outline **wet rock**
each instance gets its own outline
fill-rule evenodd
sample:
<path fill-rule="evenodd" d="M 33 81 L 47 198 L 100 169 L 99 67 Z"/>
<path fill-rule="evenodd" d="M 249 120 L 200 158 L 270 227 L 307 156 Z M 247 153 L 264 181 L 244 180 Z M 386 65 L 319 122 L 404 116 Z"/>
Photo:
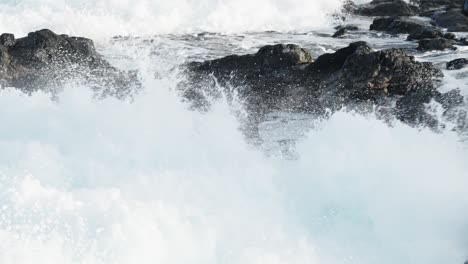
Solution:
<path fill-rule="evenodd" d="M 92 86 L 99 87 L 106 93 L 126 93 L 137 85 L 136 74 L 121 71 L 114 67 L 98 54 L 91 39 L 76 37 L 70 37 L 66 35 L 58 35 L 48 29 L 29 33 L 27 37 L 17 39 L 11 34 L 4 34 L 0 36 L 1 58 L 1 64 L 0 79 L 5 86 L 12 86 L 30 92 L 39 89 L 47 89 L 59 86 L 63 81 L 74 79 L 86 82 Z"/>
<path fill-rule="evenodd" d="M 414 57 L 407 55 L 402 49 L 392 49 L 373 52 L 369 52 L 366 48 L 366 52 L 362 52 L 362 49 L 357 49 L 357 52 L 353 53 L 346 61 L 341 70 L 343 71 L 343 83 L 346 90 L 354 91 L 354 98 L 356 94 L 360 98 L 366 100 L 371 99 L 375 94 L 388 96 L 399 95 L 404 95 L 413 90 L 432 88 L 432 81 L 437 77 L 443 76 L 431 63 L 420 63 L 415 61 Z"/>
<path fill-rule="evenodd" d="M 196 83 L 201 81 L 201 85 L 189 85 L 183 88 L 183 94 L 191 100 L 198 100 L 206 94 L 207 81 L 222 87 L 237 87 L 238 94 L 246 99 L 247 103 L 257 107 L 262 106 L 263 111 L 269 111 L 273 109 L 303 111 L 315 113 L 325 113 L 326 109 L 337 110 L 344 106 L 371 105 L 378 105 L 390 98 L 397 96 L 405 96 L 417 90 L 434 89 L 434 84 L 442 75 L 441 71 L 437 69 L 430 63 L 420 63 L 400 49 L 394 49 L 375 51 L 365 42 L 355 42 L 344 48 L 338 50 L 334 53 L 324 54 L 318 57 L 315 61 L 302 64 L 295 63 L 277 66 L 263 63 L 263 55 L 258 54 L 239 56 L 230 56 L 216 60 L 199 63 L 190 63 L 189 68 L 192 80 Z"/>
<path fill-rule="evenodd" d="M 449 31 L 454 32 L 461 32 L 468 31 L 468 16 L 464 15 L 462 9 L 458 8 L 459 9 L 454 9 L 435 15 L 434 22 L 439 26 L 445 28 Z"/>
<path fill-rule="evenodd" d="M 338 38 L 343 36 L 349 31 L 354 31 L 359 30 L 359 27 L 358 27 L 354 25 L 348 25 L 346 26 L 339 26 L 334 28 L 337 29 L 337 30 L 333 36 L 331 37 L 336 38 Z"/>
<path fill-rule="evenodd" d="M 464 7 L 463 5 L 463 10 L 466 16 L 467 15 L 468 17 L 468 0 L 465 0 Z"/>
<path fill-rule="evenodd" d="M 447 39 L 455 40 L 456 39 L 456 35 L 454 33 L 448 32 L 450 33 L 445 33 L 443 37 Z"/>
<path fill-rule="evenodd" d="M 429 28 L 427 29 L 423 29 L 422 31 L 415 33 L 410 34 L 407 39 L 408 40 L 413 40 L 430 39 L 441 38 L 445 38 L 445 36 L 443 32 L 437 29 L 433 28 Z"/>
<path fill-rule="evenodd" d="M 359 27 L 355 25 L 340 25 L 338 26 L 337 27 L 336 25 L 335 30 L 345 29 L 351 31 L 355 31 L 359 30 Z"/>
<path fill-rule="evenodd" d="M 427 32 L 437 34 L 439 30 L 434 27 L 429 23 L 424 21 L 407 18 L 395 17 L 376 18 L 370 26 L 370 30 L 378 31 L 382 31 L 389 34 L 409 34 L 416 37 L 417 35 L 428 34 L 423 32 Z"/>
<path fill-rule="evenodd" d="M 420 15 L 432 16 L 435 13 L 439 11 L 444 11 L 456 8 L 460 8 L 463 4 L 463 0 L 421 0 L 419 5 L 420 9 L 421 10 Z"/>
<path fill-rule="evenodd" d="M 402 0 L 374 0 L 367 4 L 361 5 L 356 8 L 355 13 L 359 15 L 366 16 L 411 16 L 416 15 L 415 9 Z"/>
<path fill-rule="evenodd" d="M 464 58 L 459 58 L 461 59 L 456 59 L 451 61 L 447 63 L 446 68 L 449 70 L 458 70 L 463 68 L 468 67 L 468 59 Z"/>
<path fill-rule="evenodd" d="M 435 97 L 440 95 L 440 93 L 433 89 L 421 89 L 412 91 L 398 100 L 397 99 L 396 106 L 396 114 L 398 118 L 402 121 L 415 125 L 426 125 L 434 128 L 438 127 L 439 123 L 436 117 L 433 116 L 426 111 L 426 104 L 430 103 Z"/>
<path fill-rule="evenodd" d="M 420 51 L 428 51 L 437 50 L 441 51 L 447 49 L 456 50 L 456 47 L 454 46 L 455 42 L 452 40 L 447 39 L 443 38 L 436 38 L 434 39 L 423 39 L 419 41 L 419 45 L 417 49 Z"/>
<path fill-rule="evenodd" d="M 453 90 L 446 93 L 442 93 L 434 89 L 421 89 L 419 90 L 415 90 L 400 98 L 396 103 L 396 114 L 399 119 L 407 123 L 418 126 L 420 125 L 427 126 L 436 129 L 444 128 L 444 125 L 440 124 L 438 116 L 427 111 L 427 107 L 432 101 L 440 104 L 443 110 L 443 115 L 446 119 L 454 121 L 461 128 L 465 127 L 466 114 L 466 110 L 459 110 L 459 107 L 463 106 L 464 102 L 464 98 L 458 89 Z"/>
<path fill-rule="evenodd" d="M 260 63 L 268 67 L 276 68 L 279 67 L 287 67 L 296 65 L 301 64 L 307 64 L 312 62 L 312 57 L 309 51 L 297 45 L 291 44 L 285 45 L 280 44 L 272 46 L 267 46 L 260 48 L 256 55 L 256 58 L 260 59 Z"/>

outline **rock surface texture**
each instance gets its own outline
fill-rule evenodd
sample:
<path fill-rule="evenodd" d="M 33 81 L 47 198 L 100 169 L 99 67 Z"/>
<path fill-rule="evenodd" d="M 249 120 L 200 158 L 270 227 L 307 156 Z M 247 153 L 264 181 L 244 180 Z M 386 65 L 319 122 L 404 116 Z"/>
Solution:
<path fill-rule="evenodd" d="M 242 87 L 237 90 L 238 94 L 254 107 L 265 109 L 297 110 L 321 114 L 329 110 L 337 110 L 343 107 L 351 107 L 359 105 L 389 105 L 390 100 L 399 100 L 398 108 L 392 110 L 396 116 L 402 120 L 410 122 L 423 122 L 429 118 L 415 118 L 414 115 L 423 113 L 418 110 L 412 113 L 413 106 L 418 109 L 429 100 L 443 95 L 436 91 L 436 84 L 443 74 L 430 63 L 420 63 L 400 49 L 392 49 L 375 51 L 365 42 L 355 42 L 346 47 L 335 52 L 321 55 L 313 63 L 310 55 L 306 50 L 294 45 L 279 45 L 262 47 L 257 54 L 238 56 L 230 56 L 210 61 L 192 63 L 188 65 L 188 71 L 192 81 L 201 85 L 182 87 L 185 96 L 191 100 L 200 101 L 206 94 L 207 83 L 221 84 L 222 87 Z M 423 97 L 414 96 L 421 93 L 425 93 Z M 411 113 L 411 117 L 407 117 L 405 113 Z"/>
<path fill-rule="evenodd" d="M 89 84 L 92 84 L 103 93 L 123 96 L 138 85 L 135 73 L 130 73 L 121 71 L 111 65 L 96 51 L 93 41 L 89 39 L 56 34 L 49 30 L 45 29 L 33 33 L 29 33 L 27 37 L 17 39 L 11 34 L 1 34 L 0 39 L 0 78 L 3 87 L 10 86 L 22 89 L 29 92 L 39 89 L 48 89 L 58 85 L 65 80 L 75 79 L 85 81 Z"/>

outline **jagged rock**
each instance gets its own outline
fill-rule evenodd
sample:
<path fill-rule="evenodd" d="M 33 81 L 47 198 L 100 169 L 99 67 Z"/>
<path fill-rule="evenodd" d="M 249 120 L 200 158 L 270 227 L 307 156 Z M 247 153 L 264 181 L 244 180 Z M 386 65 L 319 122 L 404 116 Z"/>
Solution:
<path fill-rule="evenodd" d="M 468 16 L 464 15 L 462 9 L 458 8 L 459 9 L 454 9 L 438 14 L 436 14 L 434 20 L 437 25 L 444 28 L 447 28 L 448 31 L 455 32 L 459 32 L 468 31 Z"/>
<path fill-rule="evenodd" d="M 70 37 L 66 35 L 58 35 L 48 29 L 38 31 L 29 33 L 27 37 L 17 39 L 11 34 L 3 34 L 0 38 L 1 59 L 0 72 L 0 78 L 4 86 L 12 86 L 30 92 L 35 90 L 54 87 L 69 79 L 79 79 L 99 89 L 104 93 L 109 93 L 117 95 L 122 95 L 139 85 L 135 74 L 121 71 L 114 67 L 98 54 L 91 39 L 76 37 Z"/>
<path fill-rule="evenodd" d="M 394 49 L 375 51 L 365 42 L 356 42 L 333 53 L 320 55 L 313 63 L 300 64 L 274 65 L 261 63 L 264 59 L 262 53 L 240 56 L 230 56 L 212 61 L 192 63 L 188 66 L 192 82 L 201 85 L 188 85 L 182 88 L 183 94 L 190 100 L 201 100 L 205 94 L 210 82 L 214 85 L 221 84 L 222 87 L 237 87 L 238 94 L 244 98 L 248 104 L 252 104 L 256 107 L 262 106 L 263 111 L 269 111 L 273 109 L 305 111 L 322 114 L 328 109 L 337 110 L 344 106 L 379 104 L 387 98 L 405 96 L 417 90 L 434 89 L 434 84 L 442 75 L 441 71 L 437 69 L 430 63 L 420 63 L 400 49 Z"/>
<path fill-rule="evenodd" d="M 414 57 L 407 55 L 402 49 L 392 49 L 379 51 L 375 52 L 366 45 L 360 44 L 359 48 L 354 51 L 345 61 L 341 69 L 343 75 L 341 83 L 345 91 L 352 91 L 352 98 L 357 98 L 365 100 L 372 99 L 376 95 L 387 95 L 391 96 L 396 95 L 404 95 L 413 90 L 430 88 L 435 77 L 441 77 L 441 72 L 429 63 L 420 63 L 415 61 Z M 320 56 L 316 61 L 320 61 Z M 315 67 L 313 63 L 310 67 Z"/>
<path fill-rule="evenodd" d="M 456 59 L 451 61 L 447 63 L 446 68 L 449 70 L 458 70 L 463 68 L 468 67 L 468 59 L 464 58 L 459 58 L 461 59 Z"/>
<path fill-rule="evenodd" d="M 456 49 L 455 45 L 454 47 L 455 41 L 443 38 L 437 38 L 433 39 L 423 39 L 419 41 L 419 45 L 417 49 L 420 51 L 425 51 L 440 50 L 440 51 L 444 50 L 449 49 L 455 50 Z"/>
<path fill-rule="evenodd" d="M 367 4 L 361 5 L 356 8 L 355 13 L 359 15 L 368 16 L 412 16 L 417 14 L 415 7 L 409 5 L 405 1 L 401 0 L 374 0 Z"/>

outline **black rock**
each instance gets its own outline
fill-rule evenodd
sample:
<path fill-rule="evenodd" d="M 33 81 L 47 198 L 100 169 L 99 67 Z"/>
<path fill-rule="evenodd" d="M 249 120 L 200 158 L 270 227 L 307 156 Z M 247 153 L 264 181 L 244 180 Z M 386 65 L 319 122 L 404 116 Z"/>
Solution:
<path fill-rule="evenodd" d="M 121 71 L 114 67 L 98 54 L 91 39 L 76 37 L 70 37 L 66 35 L 58 35 L 49 30 L 45 29 L 35 32 L 29 33 L 27 37 L 17 39 L 11 34 L 4 34 L 0 36 L 1 59 L 0 70 L 0 79 L 5 86 L 12 86 L 30 92 L 39 89 L 43 89 L 58 86 L 64 81 L 71 79 L 84 81 L 108 94 L 123 95 L 139 85 L 135 74 Z"/>
<path fill-rule="evenodd" d="M 230 56 L 212 61 L 192 63 L 188 66 L 192 85 L 181 87 L 183 93 L 189 100 L 208 101 L 203 99 L 210 91 L 210 84 L 216 86 L 229 87 L 229 93 L 233 87 L 237 87 L 237 94 L 244 98 L 247 104 L 270 112 L 275 109 L 304 111 L 322 114 L 328 109 L 337 110 L 344 106 L 371 105 L 379 105 L 389 97 L 404 96 L 417 90 L 434 89 L 434 84 L 442 75 L 441 71 L 437 69 L 430 63 L 420 63 L 400 49 L 394 49 L 375 51 L 365 42 L 356 42 L 333 53 L 320 55 L 312 64 L 308 59 L 305 64 L 293 63 L 279 65 L 268 63 L 262 63 L 265 59 L 263 53 L 240 56 Z M 274 52 L 275 56 L 280 56 L 281 53 Z M 280 60 L 268 58 L 268 60 L 278 61 Z M 272 50 L 271 45 L 266 50 Z"/>
<path fill-rule="evenodd" d="M 438 70 L 430 63 L 422 63 L 416 62 L 414 57 L 407 55 L 402 49 L 391 49 L 374 52 L 356 52 L 348 58 L 342 68 L 343 74 L 343 82 L 347 90 L 357 90 L 359 94 L 364 94 L 363 100 L 372 98 L 365 96 L 376 92 L 379 94 L 392 96 L 395 95 L 404 95 L 413 90 L 433 88 L 433 82 L 437 77 L 441 77 L 442 73 Z M 356 50 L 361 51 L 362 49 Z"/>
<path fill-rule="evenodd" d="M 366 16 L 411 16 L 416 15 L 415 9 L 402 0 L 374 0 L 368 4 L 361 5 L 356 8 L 355 13 L 359 15 Z"/>
<path fill-rule="evenodd" d="M 465 0 L 464 7 L 463 5 L 463 10 L 466 16 L 467 15 L 468 17 L 468 0 Z"/>
<path fill-rule="evenodd" d="M 420 15 L 425 15 L 430 17 L 435 13 L 439 11 L 444 11 L 456 8 L 460 8 L 463 4 L 463 0 L 420 0 L 420 6 L 419 4 L 420 10 L 421 10 Z"/>
<path fill-rule="evenodd" d="M 359 30 L 359 27 L 355 25 L 338 25 L 340 26 L 336 26 L 335 29 L 338 30 L 345 29 L 349 31 L 355 31 Z"/>
<path fill-rule="evenodd" d="M 454 33 L 448 32 L 450 33 L 445 33 L 443 37 L 447 39 L 455 40 L 456 39 L 456 35 Z"/>
<path fill-rule="evenodd" d="M 464 58 L 459 58 L 461 59 L 456 59 L 452 61 L 448 62 L 446 66 L 448 70 L 458 70 L 463 68 L 468 67 L 468 59 Z"/>
<path fill-rule="evenodd" d="M 462 9 L 458 8 L 459 9 L 454 9 L 438 14 L 436 14 L 434 20 L 437 25 L 444 28 L 447 28 L 448 31 L 455 32 L 459 32 L 468 31 L 468 16 L 464 15 Z"/>
<path fill-rule="evenodd" d="M 453 45 L 456 43 L 452 40 L 447 39 L 443 38 L 436 38 L 434 39 L 423 39 L 419 41 L 419 45 L 417 49 L 420 51 L 425 51 L 440 50 L 440 51 L 448 49 L 456 50 L 456 47 Z"/>
<path fill-rule="evenodd" d="M 338 29 L 340 30 L 336 31 L 332 37 L 335 38 L 341 37 L 345 35 L 347 32 L 347 30 L 343 28 L 344 29 Z"/>
<path fill-rule="evenodd" d="M 360 29 L 357 26 L 353 25 L 350 25 L 346 26 L 339 26 L 334 28 L 337 29 L 336 33 L 331 37 L 335 38 L 342 37 L 344 35 L 349 31 L 355 31 Z"/>
<path fill-rule="evenodd" d="M 432 39 L 439 38 L 446 38 L 444 33 L 441 31 L 437 29 L 433 28 L 427 28 L 429 29 L 425 29 L 422 31 L 417 33 L 413 33 L 409 35 L 407 39 L 410 40 Z"/>
<path fill-rule="evenodd" d="M 287 67 L 296 65 L 301 64 L 307 64 L 312 62 L 312 57 L 309 51 L 298 46 L 298 45 L 291 44 L 285 45 L 280 44 L 272 46 L 265 46 L 259 49 L 255 57 L 261 60 L 259 62 L 263 64 L 273 68 L 282 67 Z"/>
<path fill-rule="evenodd" d="M 370 30 L 381 31 L 390 34 L 409 34 L 414 37 L 417 37 L 423 34 L 428 34 L 423 32 L 429 32 L 432 34 L 438 34 L 439 30 L 431 25 L 430 23 L 418 20 L 411 19 L 407 18 L 395 17 L 376 18 L 370 26 Z"/>
<path fill-rule="evenodd" d="M 373 51 L 372 50 L 367 42 L 361 41 L 352 43 L 347 47 L 338 50 L 334 53 L 330 53 L 324 54 L 318 57 L 314 63 L 310 65 L 307 69 L 314 72 L 323 73 L 329 73 L 334 72 L 340 70 L 351 55 L 355 53 L 359 48 L 362 54 L 365 50 L 367 54 Z"/>

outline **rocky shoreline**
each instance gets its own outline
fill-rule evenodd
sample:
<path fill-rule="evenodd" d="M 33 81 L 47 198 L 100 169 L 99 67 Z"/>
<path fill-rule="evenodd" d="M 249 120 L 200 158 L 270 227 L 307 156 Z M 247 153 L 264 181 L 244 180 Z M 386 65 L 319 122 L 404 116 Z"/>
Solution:
<path fill-rule="evenodd" d="M 136 73 L 132 72 L 125 72 L 117 69 L 104 59 L 96 50 L 92 40 L 80 37 L 71 37 L 67 35 L 59 35 L 47 29 L 30 33 L 24 38 L 16 39 L 14 35 L 6 33 L 0 35 L 0 84 L 4 87 L 14 87 L 29 93 L 39 90 L 54 90 L 60 88 L 63 83 L 71 80 L 82 81 L 103 95 L 111 95 L 119 97 L 123 97 L 139 86 Z"/>
<path fill-rule="evenodd" d="M 467 130 L 466 100 L 455 87 L 449 92 L 440 92 L 438 88 L 443 77 L 443 72 L 430 62 L 418 62 L 407 50 L 399 49 L 373 50 L 371 43 L 356 41 L 346 47 L 314 58 L 308 49 L 292 44 L 281 44 L 265 46 L 259 49 L 257 53 L 245 55 L 233 55 L 213 60 L 186 64 L 183 73 L 185 80 L 179 87 L 181 94 L 197 109 L 208 109 L 212 99 L 221 93 L 234 94 L 243 100 L 250 113 L 258 116 L 275 110 L 312 113 L 321 116 L 342 109 L 374 109 L 385 118 L 395 118 L 415 126 L 427 126 L 437 129 L 441 128 L 438 117 L 426 111 L 426 104 L 436 102 L 442 107 L 444 116 L 456 122 L 459 130 Z M 96 50 L 91 39 L 59 35 L 46 29 L 30 33 L 26 37 L 17 39 L 11 34 L 0 34 L 0 83 L 2 87 L 14 87 L 30 93 L 40 89 L 51 89 L 71 80 L 83 81 L 95 88 L 99 94 L 126 97 L 140 87 L 137 73 L 121 71 L 105 60 Z M 408 34 L 407 41 L 417 42 L 419 46 L 413 52 L 455 50 L 461 46 L 468 46 L 468 41 L 456 33 L 468 31 L 468 0 L 423 0 L 406 2 L 402 0 L 375 0 L 367 4 L 357 6 L 348 0 L 343 11 L 349 15 L 376 17 L 368 30 L 393 35 Z M 468 66 L 468 58 L 462 58 L 446 63 L 447 70 L 458 70 Z M 337 32 L 331 37 L 340 38 L 353 31 L 360 29 L 356 25 L 345 25 L 337 27 Z M 226 87 L 225 91 L 220 91 L 218 87 Z"/>
<path fill-rule="evenodd" d="M 345 108 L 354 110 L 371 109 L 381 112 L 384 118 L 395 118 L 415 126 L 428 126 L 435 129 L 441 128 L 437 117 L 427 112 L 425 106 L 432 101 L 439 103 L 443 109 L 445 117 L 457 123 L 459 130 L 466 131 L 466 101 L 455 86 L 452 91 L 444 93 L 437 91 L 444 74 L 430 62 L 417 62 L 413 56 L 408 55 L 409 50 L 393 49 L 374 51 L 369 43 L 358 41 L 342 49 L 313 58 L 309 51 L 299 46 L 290 44 L 263 47 L 255 54 L 239 56 L 235 55 L 209 61 L 191 63 L 187 65 L 187 74 L 191 83 L 181 88 L 185 97 L 200 107 L 206 107 L 210 101 L 207 95 L 210 88 L 220 84 L 221 87 L 242 87 L 235 91 L 256 114 L 275 110 L 312 113 L 320 115 Z M 376 16 L 369 30 L 393 35 L 408 34 L 408 41 L 418 42 L 418 48 L 413 52 L 456 50 L 458 46 L 468 46 L 466 38 L 457 38 L 456 32 L 467 31 L 468 18 L 465 14 L 467 2 L 461 0 L 433 1 L 426 0 L 407 2 L 400 0 L 375 0 L 370 3 L 358 6 L 349 1 L 345 11 L 354 15 Z M 337 32 L 331 37 L 339 38 L 351 31 L 360 30 L 356 25 L 337 26 Z M 468 66 L 466 58 L 448 62 L 446 69 L 455 70 Z"/>

